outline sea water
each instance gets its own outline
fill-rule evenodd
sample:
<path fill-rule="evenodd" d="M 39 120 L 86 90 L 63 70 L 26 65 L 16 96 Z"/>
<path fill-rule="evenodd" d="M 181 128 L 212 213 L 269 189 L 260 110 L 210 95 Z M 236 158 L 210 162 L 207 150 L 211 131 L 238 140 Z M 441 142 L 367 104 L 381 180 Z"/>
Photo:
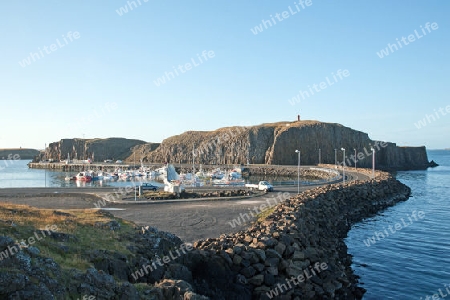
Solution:
<path fill-rule="evenodd" d="M 65 172 L 52 170 L 38 169 L 31 169 L 27 167 L 30 160 L 0 160 L 0 188 L 42 187 L 121 187 L 133 184 L 139 185 L 142 182 L 152 182 L 152 181 L 139 177 L 127 181 L 123 180 L 97 180 L 88 182 L 74 181 L 66 181 L 64 177 L 69 176 L 73 177 L 78 172 Z"/>
<path fill-rule="evenodd" d="M 346 242 L 349 253 L 353 255 L 353 268 L 356 274 L 360 276 L 360 285 L 368 290 L 363 299 L 450 299 L 450 233 L 450 151 L 440 150 L 430 150 L 428 154 L 429 159 L 436 162 L 441 166 L 422 171 L 403 171 L 396 174 L 397 179 L 411 188 L 413 196 L 407 200 L 387 209 L 375 216 L 353 226 L 348 235 Z"/>
<path fill-rule="evenodd" d="M 104 180 L 94 180 L 89 182 L 73 181 L 66 181 L 65 176 L 73 177 L 78 172 L 65 172 L 57 170 L 33 169 L 28 168 L 28 164 L 31 160 L 11 160 L 0 160 L 0 188 L 42 187 L 123 187 L 132 184 L 138 185 L 142 182 L 150 182 L 158 186 L 162 186 L 162 184 L 151 180 L 147 177 L 136 177 L 125 180 L 124 179 Z M 297 183 L 297 176 L 291 177 L 287 176 L 253 175 L 245 178 L 246 183 L 257 183 L 261 180 L 266 180 L 275 185 L 292 185 Z M 301 184 L 316 183 L 315 181 L 308 181 L 308 178 L 303 178 Z"/>

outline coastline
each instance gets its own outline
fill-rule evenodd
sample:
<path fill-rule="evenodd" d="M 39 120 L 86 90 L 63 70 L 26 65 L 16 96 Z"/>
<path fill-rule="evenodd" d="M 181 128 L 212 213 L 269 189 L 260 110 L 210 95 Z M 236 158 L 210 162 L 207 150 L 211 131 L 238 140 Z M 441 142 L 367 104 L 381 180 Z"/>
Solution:
<path fill-rule="evenodd" d="M 144 265 L 136 263 L 137 259 L 128 262 L 124 271 L 131 285 L 150 282 L 155 285 L 148 288 L 161 290 L 164 295 L 172 293 L 174 289 L 183 290 L 186 285 L 192 286 L 188 293 L 195 291 L 213 299 L 270 299 L 269 295 L 278 292 L 288 299 L 298 297 L 302 299 L 361 299 L 365 290 L 358 286 L 358 281 L 351 268 L 351 258 L 348 254 L 344 239 L 353 224 L 399 202 L 408 199 L 410 190 L 387 173 L 376 171 L 376 179 L 370 180 L 331 184 L 308 190 L 288 199 L 274 207 L 273 212 L 264 220 L 234 234 L 223 234 L 219 237 L 200 240 L 194 243 L 193 249 L 178 259 L 150 272 L 142 272 L 142 276 L 134 276 Z M 118 271 L 110 266 L 123 266 L 121 259 L 114 256 L 108 258 L 109 263 L 104 266 L 96 264 L 96 269 L 112 275 Z M 146 230 L 142 229 L 140 236 L 155 235 L 155 229 Z M 371 170 L 357 169 L 361 174 L 371 175 Z M 110 288 L 102 286 L 105 290 Z"/>
<path fill-rule="evenodd" d="M 276 290 L 289 298 L 302 297 L 302 299 L 361 299 L 365 290 L 358 286 L 358 281 L 351 268 L 352 259 L 348 254 L 344 239 L 353 224 L 376 214 L 386 208 L 409 198 L 410 189 L 386 173 L 377 171 L 376 180 L 351 182 L 344 185 L 336 184 L 309 190 L 278 205 L 274 213 L 261 222 L 244 231 L 214 239 L 208 239 L 194 243 L 194 248 L 200 251 L 209 251 L 211 256 L 210 261 L 224 260 L 228 266 L 227 271 L 232 272 L 239 283 L 229 282 L 230 287 L 222 299 L 235 296 L 242 292 L 242 287 L 246 287 L 247 297 L 242 299 L 270 299 Z M 312 266 L 325 264 L 328 266 L 327 270 L 317 273 L 303 284 L 286 289 L 282 285 L 293 278 L 300 278 Z M 214 285 L 214 271 L 207 272 L 203 279 L 216 289 L 221 287 Z M 256 255 L 258 262 L 252 264 Z"/>

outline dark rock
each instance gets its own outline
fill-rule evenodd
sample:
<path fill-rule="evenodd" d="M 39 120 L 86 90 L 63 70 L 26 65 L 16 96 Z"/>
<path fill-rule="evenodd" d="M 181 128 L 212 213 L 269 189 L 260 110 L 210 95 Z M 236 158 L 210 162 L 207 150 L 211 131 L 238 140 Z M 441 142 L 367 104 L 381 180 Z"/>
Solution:
<path fill-rule="evenodd" d="M 268 286 L 271 286 L 275 284 L 275 275 L 271 274 L 265 274 L 264 277 L 264 284 Z"/>
<path fill-rule="evenodd" d="M 250 267 L 247 267 L 241 270 L 241 274 L 242 274 L 247 278 L 253 277 L 256 273 L 255 267 L 254 269 L 252 266 L 248 266 Z"/>
<path fill-rule="evenodd" d="M 192 272 L 185 266 L 181 264 L 175 263 L 168 265 L 168 271 L 166 271 L 165 278 L 179 279 L 185 281 L 189 283 L 193 282 Z"/>
<path fill-rule="evenodd" d="M 36 247 L 32 246 L 25 248 L 25 251 L 32 257 L 36 257 L 40 254 L 40 250 Z"/>
<path fill-rule="evenodd" d="M 46 235 L 48 235 L 53 239 L 60 242 L 77 242 L 78 240 L 78 239 L 75 235 L 52 231 L 45 231 L 46 233 Z"/>
<path fill-rule="evenodd" d="M 73 215 L 72 214 L 59 211 L 55 211 L 57 210 L 53 211 L 53 214 L 59 216 L 69 217 L 73 217 Z"/>
<path fill-rule="evenodd" d="M 265 266 L 263 264 L 259 263 L 253 265 L 254 269 L 258 271 L 258 272 L 262 272 L 264 270 Z"/>

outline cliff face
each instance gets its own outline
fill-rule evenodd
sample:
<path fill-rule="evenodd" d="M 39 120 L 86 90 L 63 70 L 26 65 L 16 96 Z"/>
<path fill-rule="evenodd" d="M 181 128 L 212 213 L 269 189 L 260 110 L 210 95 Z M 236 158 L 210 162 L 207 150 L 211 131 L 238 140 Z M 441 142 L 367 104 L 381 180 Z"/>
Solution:
<path fill-rule="evenodd" d="M 335 148 L 337 164 L 342 164 L 344 157 L 341 148 L 345 148 L 345 162 L 347 166 L 355 166 L 355 148 L 356 152 L 357 167 L 372 168 L 372 154 L 371 147 L 375 148 L 375 163 L 377 169 L 403 170 L 408 169 L 423 169 L 429 166 L 425 147 L 397 147 L 395 143 L 387 143 L 371 140 L 368 134 L 337 124 L 314 121 L 299 121 L 297 122 L 282 122 L 246 127 L 228 127 L 209 132 L 191 131 L 165 139 L 155 150 L 142 151 L 142 146 L 135 157 L 148 162 L 190 163 L 195 157 L 195 163 L 210 164 L 268 164 L 297 165 L 298 161 L 298 154 L 294 152 L 297 149 L 301 151 L 301 165 L 313 165 L 319 163 L 319 150 L 320 148 L 321 163 L 330 164 L 335 164 Z"/>
<path fill-rule="evenodd" d="M 145 154 L 155 150 L 159 147 L 160 143 L 147 143 L 143 144 L 139 144 L 131 148 L 131 153 L 128 157 L 124 159 L 124 161 L 131 162 L 133 162 L 135 159 L 137 163 L 142 157 Z"/>
<path fill-rule="evenodd" d="M 137 145 L 145 144 L 145 141 L 120 138 L 109 138 L 107 139 L 63 139 L 57 142 L 50 143 L 45 152 L 45 154 L 41 153 L 39 159 L 44 159 L 44 154 L 46 159 L 60 160 L 67 159 L 68 155 L 70 155 L 70 159 L 83 159 L 92 158 L 96 161 L 102 161 L 106 159 L 123 159 L 127 157 L 132 153 L 131 149 Z"/>
<path fill-rule="evenodd" d="M 142 158 L 143 162 L 162 163 L 166 162 L 177 163 L 192 163 L 194 157 L 196 164 L 251 164 L 296 165 L 298 160 L 297 148 L 301 153 L 301 165 L 314 165 L 319 163 L 319 148 L 320 150 L 320 163 L 327 164 L 334 164 L 336 159 L 338 164 L 342 164 L 344 157 L 341 148 L 345 148 L 345 165 L 354 167 L 356 159 L 358 167 L 372 168 L 372 154 L 371 147 L 375 148 L 375 164 L 377 169 L 393 170 L 424 169 L 430 166 L 425 147 L 399 147 L 394 143 L 388 143 L 371 140 L 367 134 L 338 124 L 313 121 L 298 121 L 296 122 L 281 122 L 245 127 L 227 127 L 218 129 L 214 131 L 188 131 L 182 134 L 167 138 L 161 144 L 121 138 L 97 139 L 66 139 L 50 144 L 46 151 L 45 158 L 56 160 L 66 159 L 69 154 L 71 159 L 83 159 L 92 158 L 96 161 L 102 161 L 106 159 L 119 159 L 139 162 Z M 37 159 L 43 159 L 45 154 L 41 153 Z"/>

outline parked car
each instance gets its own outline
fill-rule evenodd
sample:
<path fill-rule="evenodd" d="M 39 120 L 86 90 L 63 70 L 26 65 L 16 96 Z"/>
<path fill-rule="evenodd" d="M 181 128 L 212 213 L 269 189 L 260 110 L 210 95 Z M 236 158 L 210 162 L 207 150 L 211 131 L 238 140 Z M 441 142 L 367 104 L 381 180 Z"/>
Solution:
<path fill-rule="evenodd" d="M 255 189 L 267 192 L 269 192 L 273 191 L 273 186 L 269 183 L 266 181 L 261 181 L 257 184 L 245 184 L 245 186 L 252 190 Z"/>
<path fill-rule="evenodd" d="M 143 191 L 144 190 L 149 190 L 156 191 L 159 187 L 154 185 L 150 183 L 142 183 L 140 186 Z M 140 187 L 138 186 L 136 186 L 136 190 L 137 189 Z"/>
<path fill-rule="evenodd" d="M 121 160 L 116 160 L 115 164 L 116 162 L 116 164 L 120 164 L 124 162 Z"/>

